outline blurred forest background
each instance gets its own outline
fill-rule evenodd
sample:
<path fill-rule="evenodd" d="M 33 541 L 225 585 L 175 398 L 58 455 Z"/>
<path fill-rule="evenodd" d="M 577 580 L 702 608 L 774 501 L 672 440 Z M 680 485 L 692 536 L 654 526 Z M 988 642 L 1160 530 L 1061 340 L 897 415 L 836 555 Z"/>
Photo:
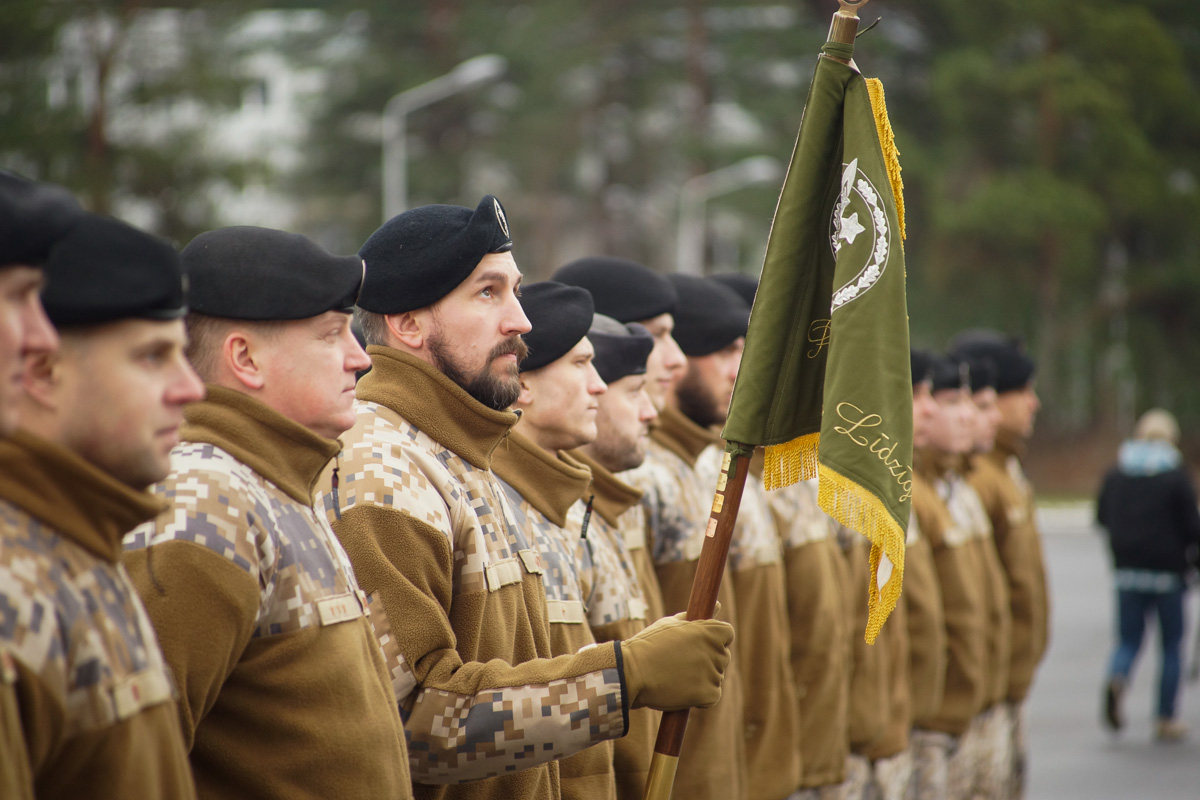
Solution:
<path fill-rule="evenodd" d="M 406 201 L 475 204 L 483 193 L 497 193 L 509 212 L 518 261 L 530 279 L 543 278 L 565 261 L 593 252 L 631 257 L 660 270 L 757 272 L 815 60 L 837 3 L 832 0 L 750 3 L 711 0 L 501 3 L 494 0 L 365 0 L 155 3 L 148 0 L 3 0 L 0 11 L 0 165 L 73 188 L 89 208 L 126 219 L 184 244 L 199 231 L 230 223 L 264 225 L 304 232 L 335 251 L 353 252 L 382 219 L 381 137 L 398 133 L 382 112 L 391 97 L 448 74 L 461 77 L 484 56 L 492 71 L 439 96 L 405 95 Z M 1020 335 L 1040 362 L 1038 389 L 1043 401 L 1032 472 L 1052 492 L 1090 492 L 1136 415 L 1154 404 L 1170 408 L 1193 435 L 1188 451 L 1200 457 L 1200 30 L 1200 4 L 1192 0 L 987 0 L 873 0 L 862 12 L 864 24 L 883 19 L 859 39 L 856 62 L 865 74 L 883 79 L 904 171 L 912 342 L 940 350 L 960 328 L 989 326 Z"/>

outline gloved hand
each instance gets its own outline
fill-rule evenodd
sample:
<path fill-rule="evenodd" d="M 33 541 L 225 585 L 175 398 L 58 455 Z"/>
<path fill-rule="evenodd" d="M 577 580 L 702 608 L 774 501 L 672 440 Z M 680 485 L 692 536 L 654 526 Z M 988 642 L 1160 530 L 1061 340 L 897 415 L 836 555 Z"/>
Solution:
<path fill-rule="evenodd" d="M 633 637 L 620 643 L 626 688 L 630 696 L 630 708 L 645 707 L 666 711 L 695 707 L 708 708 L 720 700 L 723 677 L 731 657 L 729 648 L 734 636 L 733 626 L 715 619 L 688 621 L 684 612 L 674 616 L 662 618 Z"/>

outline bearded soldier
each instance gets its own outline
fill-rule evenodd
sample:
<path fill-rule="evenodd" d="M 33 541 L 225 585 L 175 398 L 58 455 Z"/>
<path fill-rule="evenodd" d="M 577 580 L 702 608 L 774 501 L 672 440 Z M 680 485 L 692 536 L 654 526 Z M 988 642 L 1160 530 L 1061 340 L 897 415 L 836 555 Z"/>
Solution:
<path fill-rule="evenodd" d="M 799 709 L 791 663 L 790 638 L 782 544 L 760 475 L 748 476 L 729 550 L 729 577 L 734 590 L 744 702 L 743 720 L 747 765 L 747 797 L 768 800 L 786 798 L 799 787 L 801 767 Z M 714 280 L 679 274 L 669 276 L 679 294 L 675 335 L 688 359 L 688 369 L 675 391 L 679 409 L 694 428 L 707 434 L 709 443 L 696 462 L 696 474 L 710 489 L 717 485 L 725 449 L 717 432 L 725 420 L 741 360 L 750 308 L 736 291 Z"/>
<path fill-rule="evenodd" d="M 717 702 L 733 629 L 717 621 L 666 620 L 627 641 L 588 648 L 574 655 L 550 659 L 548 609 L 537 549 L 524 534 L 492 468 L 492 457 L 518 418 L 508 409 L 520 394 L 518 366 L 527 349 L 519 336 L 531 329 L 517 298 L 520 279 L 503 208 L 490 194 L 473 209 L 455 206 L 425 206 L 399 214 L 376 231 L 359 251 L 369 265 L 358 303 L 373 368 L 357 385 L 356 423 L 345 438 L 345 449 L 327 483 L 326 508 L 364 590 L 379 595 L 382 623 L 376 622 L 405 725 L 416 796 L 555 798 L 559 792 L 558 759 L 626 732 L 629 710 L 645 705 L 669 710 Z M 448 789 L 434 785 L 469 782 L 485 783 Z"/>
<path fill-rule="evenodd" d="M 637 555 L 645 552 L 645 519 L 640 492 L 620 479 L 623 473 L 642 464 L 650 425 L 658 416 L 646 391 L 646 362 L 655 344 L 645 327 L 633 322 L 627 325 L 597 313 L 587 334 L 594 350 L 593 365 L 608 389 L 596 398 L 596 437 L 569 455 L 589 468 L 592 475 L 586 503 L 575 503 L 568 515 L 571 527 L 585 531 L 581 543 L 592 567 L 581 576 L 588 623 L 597 642 L 617 641 L 632 637 L 664 613 L 656 579 L 648 588 L 637 566 Z M 642 800 L 661 714 L 651 708 L 631 710 L 628 735 L 614 742 L 613 762 L 618 800 Z"/>
<path fill-rule="evenodd" d="M 173 701 L 175 689 L 149 620 L 120 562 L 122 535 L 161 511 L 161 503 L 144 489 L 167 474 L 169 452 L 176 443 L 184 405 L 202 398 L 203 387 L 184 357 L 185 296 L 178 255 L 169 244 L 114 220 L 89 214 L 50 250 L 44 305 L 62 340 L 58 353 L 42 353 L 28 362 L 19 414 L 22 430 L 0 445 L 0 602 L 12 612 L 3 635 L 16 663 L 17 689 L 29 767 L 37 798 L 192 798 L 195 790 Z"/>
<path fill-rule="evenodd" d="M 0 172 L 0 371 L 10 379 L 0 382 L 0 436 L 9 437 L 16 427 L 21 375 L 25 358 L 48 354 L 58 347 L 58 339 L 40 303 L 38 292 L 43 283 L 42 266 L 51 247 L 83 213 L 66 190 L 33 182 L 5 172 Z M 6 641 L 0 639 L 0 796 L 21 800 L 32 797 L 33 788 L 15 684 L 18 673 Z"/>
<path fill-rule="evenodd" d="M 369 361 L 350 331 L 351 312 L 364 271 L 359 256 L 334 257 L 301 235 L 254 227 L 232 227 L 200 234 L 181 254 L 191 287 L 189 356 L 208 386 L 207 398 L 186 408 L 181 442 L 171 453 L 171 475 L 153 489 L 171 508 L 127 537 L 126 563 L 158 630 L 181 695 L 178 710 L 201 797 L 310 798 L 408 798 L 411 794 L 403 736 L 391 686 L 370 620 L 367 601 L 323 513 L 314 509 L 313 486 L 340 446 L 337 438 L 352 424 L 354 373 Z"/>
<path fill-rule="evenodd" d="M 591 363 L 595 351 L 587 335 L 593 316 L 593 302 L 586 290 L 549 281 L 522 287 L 521 305 L 533 329 L 523 337 L 531 353 L 520 365 L 520 392 L 512 408 L 521 411 L 520 419 L 503 444 L 493 454 L 493 465 L 523 532 L 539 553 L 542 581 L 545 588 L 552 656 L 570 655 L 596 643 L 587 620 L 583 575 L 594 570 L 587 550 L 582 547 L 583 523 L 568 522 L 568 512 L 583 498 L 592 480 L 589 469 L 561 452 L 590 443 L 595 437 L 598 400 L 608 389 Z M 566 800 L 607 800 L 615 795 L 612 741 L 601 742 L 560 761 L 561 796 Z"/>

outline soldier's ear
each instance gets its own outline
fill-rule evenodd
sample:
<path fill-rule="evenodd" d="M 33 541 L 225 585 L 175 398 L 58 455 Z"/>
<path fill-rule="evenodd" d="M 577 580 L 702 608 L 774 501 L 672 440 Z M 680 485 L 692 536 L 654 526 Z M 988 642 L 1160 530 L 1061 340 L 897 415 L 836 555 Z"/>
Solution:
<path fill-rule="evenodd" d="M 517 399 L 514 404 L 514 407 L 528 407 L 534 402 L 534 392 L 525 372 L 519 376 L 520 391 Z"/>
<path fill-rule="evenodd" d="M 252 337 L 243 331 L 235 329 L 227 335 L 223 342 L 221 352 L 223 363 L 235 379 L 249 389 L 256 390 L 262 389 L 265 384 L 265 375 Z"/>
<path fill-rule="evenodd" d="M 58 406 L 55 390 L 60 380 L 60 359 L 58 353 L 40 353 L 26 358 L 22 374 L 22 387 L 27 395 L 36 403 L 48 409 L 57 410 Z"/>
<path fill-rule="evenodd" d="M 432 332 L 430 327 L 433 323 L 432 316 L 426 308 L 418 310 L 386 315 L 384 319 L 388 330 L 392 337 L 403 346 L 417 351 L 422 350 Z"/>

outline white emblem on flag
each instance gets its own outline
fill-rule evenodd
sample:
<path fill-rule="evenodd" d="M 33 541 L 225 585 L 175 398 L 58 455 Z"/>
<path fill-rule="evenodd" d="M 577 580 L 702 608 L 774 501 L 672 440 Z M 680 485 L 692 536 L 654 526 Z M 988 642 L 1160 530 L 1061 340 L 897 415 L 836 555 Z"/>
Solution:
<path fill-rule="evenodd" d="M 841 192 L 833 211 L 831 222 L 831 247 L 836 259 L 844 247 L 852 246 L 860 235 L 868 235 L 872 244 L 863 266 L 852 279 L 834 292 L 831 304 L 831 312 L 865 293 L 877 283 L 887 265 L 890 248 L 890 231 L 886 211 L 880 200 L 880 195 L 867 177 L 858 167 L 858 158 L 845 165 L 841 182 Z"/>

